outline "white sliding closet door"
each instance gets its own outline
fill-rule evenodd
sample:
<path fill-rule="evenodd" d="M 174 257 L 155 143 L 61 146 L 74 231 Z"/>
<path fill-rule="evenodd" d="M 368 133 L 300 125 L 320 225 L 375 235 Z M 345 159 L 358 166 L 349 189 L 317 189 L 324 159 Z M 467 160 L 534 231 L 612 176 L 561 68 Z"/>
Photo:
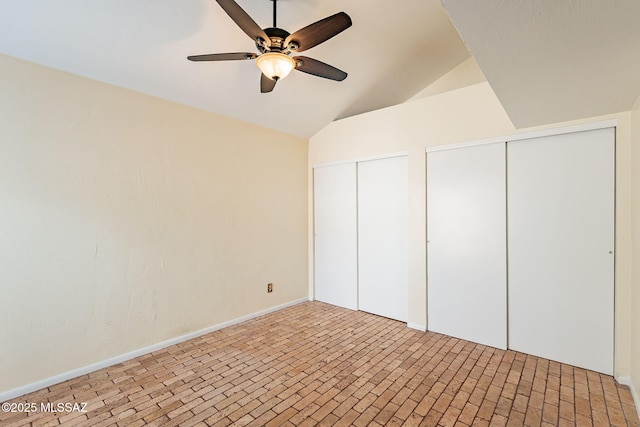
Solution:
<path fill-rule="evenodd" d="M 508 143 L 509 317 L 509 345 L 512 349 L 608 374 L 613 375 L 614 324 L 614 128 L 545 137 Z"/>
<path fill-rule="evenodd" d="M 429 330 L 504 349 L 507 344 L 506 235 L 505 142 L 428 152 L 427 157 L 428 320 Z"/>
<path fill-rule="evenodd" d="M 408 184 L 407 157 L 403 156 L 362 162 L 358 162 L 358 244 L 359 266 L 359 286 L 358 309 L 405 322 L 408 316 Z"/>
<path fill-rule="evenodd" d="M 357 310 L 357 216 L 356 163 L 314 168 L 315 268 L 315 299 L 335 305 Z"/>

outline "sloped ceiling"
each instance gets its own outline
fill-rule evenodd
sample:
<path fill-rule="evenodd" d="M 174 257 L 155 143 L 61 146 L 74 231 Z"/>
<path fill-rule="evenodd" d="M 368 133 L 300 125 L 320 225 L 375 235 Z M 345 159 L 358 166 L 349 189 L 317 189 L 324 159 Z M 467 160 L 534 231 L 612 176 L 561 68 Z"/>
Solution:
<path fill-rule="evenodd" d="M 329 41 L 303 53 L 349 72 L 349 78 L 340 83 L 295 72 L 279 83 L 271 94 L 259 94 L 259 69 L 250 61 L 196 63 L 185 60 L 188 55 L 223 52 L 256 51 L 253 41 L 242 32 L 213 0 L 21 0 L 2 2 L 3 11 L 0 15 L 0 53 L 246 121 L 303 137 L 309 137 L 333 120 L 404 102 L 471 56 L 438 0 L 404 0 L 400 2 L 384 0 L 278 0 L 278 26 L 292 32 L 320 19 L 343 10 L 352 17 L 353 26 Z M 262 27 L 272 27 L 272 0 L 235 0 Z"/>
<path fill-rule="evenodd" d="M 640 0 L 493 0 L 487 1 L 443 0 L 444 7 L 515 126 L 521 128 L 613 113 L 630 110 L 640 93 Z"/>

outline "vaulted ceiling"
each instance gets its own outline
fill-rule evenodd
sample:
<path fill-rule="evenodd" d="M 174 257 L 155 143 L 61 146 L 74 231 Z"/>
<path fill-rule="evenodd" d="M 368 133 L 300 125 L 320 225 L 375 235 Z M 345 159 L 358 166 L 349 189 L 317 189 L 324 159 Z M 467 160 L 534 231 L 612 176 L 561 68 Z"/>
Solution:
<path fill-rule="evenodd" d="M 486 1 L 442 0 L 445 8 L 514 125 L 521 128 L 626 111 L 630 110 L 640 94 L 640 0 L 492 0 Z"/>
<path fill-rule="evenodd" d="M 344 10 L 352 18 L 353 26 L 325 43 L 305 51 L 304 55 L 323 61 L 347 72 L 349 76 L 341 83 L 296 72 L 279 82 L 272 93 L 260 94 L 260 73 L 253 61 L 213 62 L 190 62 L 185 58 L 189 55 L 225 52 L 257 52 L 255 44 L 213 0 L 21 0 L 3 2 L 3 12 L 0 16 L 0 52 L 12 56 L 152 95 L 304 137 L 309 137 L 333 120 L 404 102 L 470 56 L 438 0 L 404 0 L 400 3 L 386 0 L 279 0 L 277 25 L 291 33 L 316 21 Z M 272 0 L 235 0 L 263 28 L 272 26 Z"/>
<path fill-rule="evenodd" d="M 636 0 L 540 0 L 530 1 L 496 0 L 471 2 L 467 0 L 349 0 L 278 0 L 278 26 L 291 32 L 342 10 L 352 17 L 353 26 L 325 43 L 303 53 L 350 73 L 345 81 L 337 82 L 295 72 L 279 83 L 271 94 L 259 93 L 259 71 L 252 61 L 212 62 L 187 62 L 186 56 L 206 53 L 256 51 L 255 44 L 213 0 L 5 0 L 0 18 L 0 53 L 300 136 L 309 137 L 332 121 L 400 103 L 429 93 L 424 89 L 470 57 L 471 53 L 517 128 L 629 110 L 640 93 L 640 3 Z M 272 0 L 235 0 L 262 27 L 272 26 Z"/>

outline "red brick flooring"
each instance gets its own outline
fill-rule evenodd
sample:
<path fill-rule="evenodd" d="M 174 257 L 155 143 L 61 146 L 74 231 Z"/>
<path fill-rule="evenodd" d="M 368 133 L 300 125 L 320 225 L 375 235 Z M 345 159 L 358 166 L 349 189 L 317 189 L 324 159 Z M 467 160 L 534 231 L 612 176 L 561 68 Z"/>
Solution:
<path fill-rule="evenodd" d="M 254 319 L 15 399 L 11 403 L 36 403 L 38 410 L 32 413 L 0 413 L 0 425 L 79 426 L 204 426 L 245 425 L 268 426 L 316 425 L 339 426 L 355 425 L 496 426 L 640 426 L 629 388 L 616 383 L 612 377 L 512 351 L 504 351 L 434 333 L 424 333 L 407 328 L 403 323 L 361 312 L 356 312 L 317 302 L 308 302 Z M 79 404 L 87 402 L 86 412 L 42 412 L 39 405 L 45 402 Z"/>

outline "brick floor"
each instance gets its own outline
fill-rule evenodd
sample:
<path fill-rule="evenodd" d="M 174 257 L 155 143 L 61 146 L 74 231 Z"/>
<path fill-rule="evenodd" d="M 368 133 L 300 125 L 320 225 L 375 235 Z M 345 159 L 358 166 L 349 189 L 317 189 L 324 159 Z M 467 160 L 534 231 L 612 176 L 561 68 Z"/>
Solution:
<path fill-rule="evenodd" d="M 629 388 L 616 383 L 612 377 L 512 351 L 504 351 L 434 333 L 424 333 L 407 328 L 403 323 L 361 312 L 356 312 L 317 302 L 308 302 L 267 315 L 14 399 L 11 403 L 36 403 L 38 411 L 27 413 L 0 412 L 0 426 L 36 425 L 41 426 L 224 426 L 228 425 L 293 426 L 329 425 L 342 426 L 472 426 L 640 426 Z M 42 412 L 40 403 L 87 403 L 86 412 Z"/>

